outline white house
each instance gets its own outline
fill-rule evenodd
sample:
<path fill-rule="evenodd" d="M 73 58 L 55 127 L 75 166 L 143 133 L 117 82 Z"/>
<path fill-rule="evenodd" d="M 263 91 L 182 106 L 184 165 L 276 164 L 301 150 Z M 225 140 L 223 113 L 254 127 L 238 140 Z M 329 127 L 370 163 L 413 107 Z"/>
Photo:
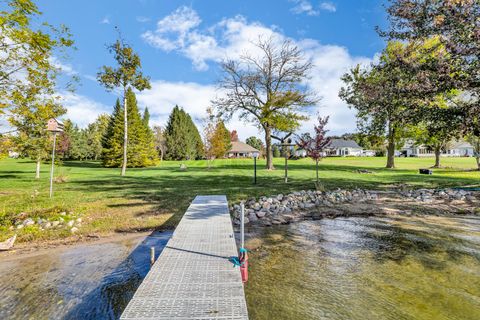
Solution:
<path fill-rule="evenodd" d="M 417 144 L 412 140 L 407 140 L 402 148 L 398 154 L 408 157 L 431 157 L 435 156 L 434 150 L 430 147 L 422 144 Z M 446 149 L 441 151 L 441 156 L 454 157 L 461 157 L 465 156 L 468 157 L 474 155 L 474 150 L 473 146 L 469 143 L 463 140 L 459 140 L 450 143 Z"/>
<path fill-rule="evenodd" d="M 361 156 L 363 150 L 354 140 L 340 139 L 332 139 L 330 143 L 326 146 L 326 156 Z"/>

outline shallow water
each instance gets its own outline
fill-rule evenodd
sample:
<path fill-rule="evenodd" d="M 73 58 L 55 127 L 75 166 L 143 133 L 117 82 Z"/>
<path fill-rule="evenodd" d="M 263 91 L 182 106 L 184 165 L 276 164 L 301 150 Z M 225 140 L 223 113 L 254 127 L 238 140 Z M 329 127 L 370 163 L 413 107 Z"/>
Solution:
<path fill-rule="evenodd" d="M 370 319 L 426 319 L 436 320 L 449 319 L 480 320 L 480 217 L 460 217 L 456 218 L 434 217 L 417 218 L 409 217 L 379 218 L 348 218 L 311 221 L 263 229 L 251 229 L 246 246 L 255 249 L 250 252 L 250 264 L 249 281 L 245 286 L 250 319 Z"/>
<path fill-rule="evenodd" d="M 9 261 L 0 261 L 0 319 L 118 319 L 139 285 L 149 270 L 150 262 L 150 247 L 155 245 L 157 257 L 171 235 L 170 231 L 163 233 L 155 233 L 147 237 L 137 238 L 106 243 L 75 246 L 71 248 L 56 249 L 46 254 L 26 257 Z"/>

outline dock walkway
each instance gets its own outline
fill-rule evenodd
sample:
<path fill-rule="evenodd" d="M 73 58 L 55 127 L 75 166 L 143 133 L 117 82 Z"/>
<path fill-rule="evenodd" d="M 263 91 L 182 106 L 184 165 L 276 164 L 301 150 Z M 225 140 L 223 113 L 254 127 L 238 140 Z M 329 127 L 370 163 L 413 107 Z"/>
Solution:
<path fill-rule="evenodd" d="M 228 319 L 233 320 L 248 319 L 248 315 L 241 276 L 238 267 L 234 267 L 228 258 L 238 255 L 226 196 L 197 196 L 192 203 L 183 217 L 166 246 L 122 314 L 121 319 L 125 320 L 154 319 Z"/>

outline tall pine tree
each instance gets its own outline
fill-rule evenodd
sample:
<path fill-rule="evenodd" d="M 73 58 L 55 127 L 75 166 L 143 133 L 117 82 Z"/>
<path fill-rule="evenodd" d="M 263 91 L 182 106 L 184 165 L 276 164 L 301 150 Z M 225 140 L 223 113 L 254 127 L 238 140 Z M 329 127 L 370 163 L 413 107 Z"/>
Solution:
<path fill-rule="evenodd" d="M 170 115 L 166 128 L 165 137 L 166 135 L 166 146 L 167 150 L 166 154 L 166 158 L 172 160 L 195 159 L 203 157 L 204 153 L 203 143 L 197 128 L 189 115 L 182 109 L 177 106 L 175 106 Z"/>
<path fill-rule="evenodd" d="M 141 116 L 137 105 L 137 101 L 133 90 L 127 89 L 127 102 L 128 106 L 127 115 L 128 124 L 127 163 L 127 167 L 139 167 L 152 166 L 156 164 L 158 157 L 154 145 L 153 135 L 145 121 L 149 119 Z M 123 123 L 124 119 L 123 108 L 118 99 L 115 108 L 111 118 L 103 140 L 103 162 L 106 167 L 120 167 L 123 159 L 123 151 L 124 127 Z"/>

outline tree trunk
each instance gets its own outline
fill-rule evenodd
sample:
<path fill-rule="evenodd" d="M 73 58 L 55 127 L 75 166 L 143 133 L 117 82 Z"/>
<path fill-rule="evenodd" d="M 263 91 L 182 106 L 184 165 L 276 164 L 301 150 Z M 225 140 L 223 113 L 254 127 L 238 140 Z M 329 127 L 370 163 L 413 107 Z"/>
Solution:
<path fill-rule="evenodd" d="M 388 145 L 387 150 L 387 163 L 386 168 L 394 168 L 395 166 L 394 160 L 395 154 L 395 130 L 389 125 Z"/>
<path fill-rule="evenodd" d="M 36 165 L 36 173 L 35 178 L 38 179 L 40 178 L 40 169 L 41 161 L 38 159 L 37 158 Z"/>
<path fill-rule="evenodd" d="M 478 171 L 480 171 L 480 155 L 476 157 L 477 167 Z"/>
<path fill-rule="evenodd" d="M 435 151 L 434 149 L 435 155 L 435 163 L 434 168 L 439 168 L 440 166 L 441 147 L 437 146 L 435 146 Z"/>
<path fill-rule="evenodd" d="M 128 135 L 128 129 L 127 108 L 127 101 L 126 90 L 124 90 L 124 136 L 123 161 L 121 173 L 121 176 L 125 176 L 127 164 L 127 155 Z"/>
<path fill-rule="evenodd" d="M 319 162 L 317 158 L 316 160 L 316 178 L 317 184 L 319 183 L 318 168 L 318 162 Z"/>
<path fill-rule="evenodd" d="M 265 126 L 264 127 L 265 133 L 266 153 L 266 169 L 269 170 L 273 170 L 274 168 L 272 159 L 273 157 L 271 142 L 271 128 L 267 125 Z"/>

